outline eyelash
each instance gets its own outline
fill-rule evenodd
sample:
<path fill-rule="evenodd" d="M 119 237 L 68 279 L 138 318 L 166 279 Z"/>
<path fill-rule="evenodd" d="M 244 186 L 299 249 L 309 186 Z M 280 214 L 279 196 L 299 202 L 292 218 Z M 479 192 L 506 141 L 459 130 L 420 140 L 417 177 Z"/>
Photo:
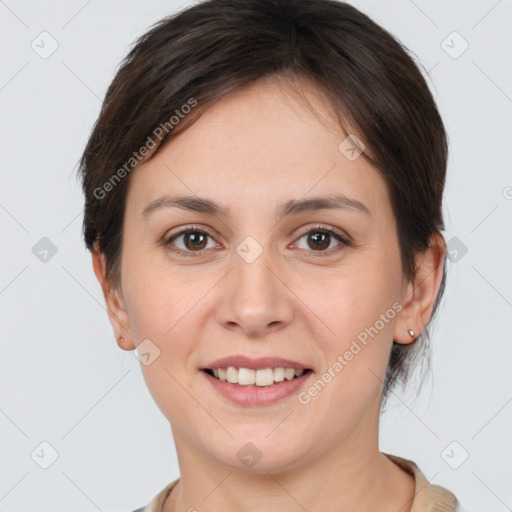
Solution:
<path fill-rule="evenodd" d="M 312 227 L 307 231 L 300 235 L 297 240 L 299 240 L 306 235 L 314 233 L 318 233 L 327 234 L 333 237 L 341 243 L 337 250 L 335 249 L 316 251 L 311 250 L 306 252 L 318 253 L 313 255 L 316 257 L 322 257 L 331 255 L 333 251 L 338 253 L 340 246 L 351 247 L 353 244 L 350 239 L 338 232 L 324 225 L 319 224 Z M 184 251 L 180 249 L 171 248 L 171 242 L 172 242 L 183 234 L 192 233 L 201 233 L 213 239 L 213 237 L 206 231 L 196 226 L 189 226 L 174 234 L 164 241 L 164 245 L 169 248 L 173 252 L 186 257 L 196 257 L 201 254 L 205 250 L 193 251 Z"/>

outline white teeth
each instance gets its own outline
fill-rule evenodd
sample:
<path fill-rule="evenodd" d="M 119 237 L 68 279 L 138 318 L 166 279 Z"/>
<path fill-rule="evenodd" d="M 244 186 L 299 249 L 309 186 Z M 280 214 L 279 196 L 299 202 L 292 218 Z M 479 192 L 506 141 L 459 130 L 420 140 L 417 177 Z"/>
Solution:
<path fill-rule="evenodd" d="M 232 367 L 228 367 L 226 370 L 226 380 L 230 383 L 238 383 L 238 371 L 236 368 Z"/>
<path fill-rule="evenodd" d="M 268 368 L 256 370 L 245 368 L 226 367 L 226 369 L 218 368 L 212 370 L 215 377 L 222 381 L 226 381 L 233 384 L 237 384 L 243 386 L 258 386 L 263 387 L 272 385 L 285 380 L 291 380 L 295 377 L 299 377 L 305 373 L 303 369 L 296 370 L 292 368 L 285 368 L 281 367 L 273 368 Z"/>
<path fill-rule="evenodd" d="M 238 383 L 241 385 L 254 385 L 257 380 L 257 376 L 255 371 L 251 369 L 244 368 L 240 368 L 238 371 Z"/>
<path fill-rule="evenodd" d="M 292 368 L 286 368 L 285 371 L 285 379 L 290 380 L 295 376 L 295 370 Z"/>
<path fill-rule="evenodd" d="M 272 369 L 271 368 L 267 368 L 265 369 L 260 369 L 256 371 L 256 385 L 259 386 L 265 386 L 272 385 L 274 382 L 274 373 Z"/>
<path fill-rule="evenodd" d="M 274 371 L 274 379 L 276 382 L 280 382 L 284 381 L 285 375 L 285 369 L 281 367 L 282 368 L 275 368 Z"/>

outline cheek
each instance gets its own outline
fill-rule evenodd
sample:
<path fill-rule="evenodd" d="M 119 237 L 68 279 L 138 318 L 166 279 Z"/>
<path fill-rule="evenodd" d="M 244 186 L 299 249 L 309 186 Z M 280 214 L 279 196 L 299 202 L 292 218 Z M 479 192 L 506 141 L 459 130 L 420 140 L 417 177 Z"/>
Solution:
<path fill-rule="evenodd" d="M 207 279 L 198 279 L 197 274 L 193 272 L 192 267 L 186 270 L 175 268 L 171 264 L 158 254 L 163 249 L 152 249 L 153 255 L 142 250 L 127 250 L 123 262 L 123 285 L 130 319 L 138 337 L 160 340 L 171 338 L 181 322 L 188 316 L 192 314 L 194 309 L 206 291 L 208 286 Z"/>
<path fill-rule="evenodd" d="M 310 328 L 322 350 L 324 367 L 318 378 L 330 381 L 326 386 L 330 391 L 325 394 L 326 402 L 333 411 L 341 411 L 334 414 L 341 421 L 346 421 L 343 417 L 347 410 L 362 412 L 370 401 L 377 400 L 385 374 L 392 344 L 393 330 L 396 314 L 397 285 L 399 276 L 394 274 L 399 268 L 393 269 L 384 258 L 372 260 L 368 259 L 360 266 L 354 266 L 345 272 L 337 271 L 321 280 L 303 282 L 299 295 L 308 298 L 307 305 L 315 314 L 314 323 Z"/>
<path fill-rule="evenodd" d="M 141 369 L 149 389 L 160 408 L 164 407 L 174 411 L 181 410 L 175 408 L 181 399 L 187 402 L 187 395 L 183 396 L 183 389 L 191 389 L 197 373 L 197 355 L 207 320 L 212 308 L 209 299 L 213 297 L 212 288 L 218 279 L 217 275 L 212 273 L 199 276 L 192 266 L 187 269 L 173 269 L 167 261 L 163 267 L 161 262 L 144 256 L 143 251 L 136 252 L 132 255 L 128 254 L 124 262 L 126 266 L 123 283 L 131 326 L 137 344 L 143 340 L 149 339 L 157 348 L 158 356 L 153 363 L 147 366 L 141 364 Z"/>
<path fill-rule="evenodd" d="M 306 298 L 305 303 L 315 315 L 318 329 L 316 331 L 325 333 L 324 338 L 335 348 L 340 348 L 378 322 L 377 329 L 387 334 L 392 330 L 392 320 L 395 313 L 392 306 L 398 296 L 395 276 L 389 269 L 384 271 L 374 266 L 366 265 L 359 271 L 351 269 L 345 273 L 340 271 L 328 274 L 321 278 L 306 280 L 297 280 L 295 288 L 297 295 Z M 387 313 L 384 324 L 377 321 Z M 364 339 L 364 334 L 359 337 Z"/>
<path fill-rule="evenodd" d="M 148 339 L 157 346 L 158 356 L 148 365 L 141 364 L 142 373 L 149 391 L 160 410 L 171 423 L 181 424 L 193 431 L 195 422 L 204 422 L 203 412 L 199 409 L 195 411 L 196 403 L 190 401 L 190 394 L 186 391 L 192 389 L 197 370 L 193 365 L 193 358 L 202 329 L 201 316 L 204 312 L 201 299 L 211 286 L 204 280 L 185 281 L 182 275 L 177 273 L 172 274 L 167 270 L 154 267 L 127 259 L 127 269 L 140 268 L 138 272 L 125 273 L 126 283 L 125 287 L 131 325 L 137 344 L 143 340 Z"/>

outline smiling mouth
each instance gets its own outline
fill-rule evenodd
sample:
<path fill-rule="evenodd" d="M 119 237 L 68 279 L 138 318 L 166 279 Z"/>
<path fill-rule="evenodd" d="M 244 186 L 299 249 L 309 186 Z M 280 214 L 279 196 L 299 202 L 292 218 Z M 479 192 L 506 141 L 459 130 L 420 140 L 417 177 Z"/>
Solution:
<path fill-rule="evenodd" d="M 228 368 L 222 368 L 210 369 L 206 368 L 202 370 L 210 376 L 219 380 L 227 382 L 236 386 L 245 387 L 265 387 L 275 385 L 292 380 L 300 378 L 306 375 L 312 371 L 311 369 L 298 369 L 278 367 L 276 368 L 267 368 L 255 370 L 247 368 L 226 367 Z"/>

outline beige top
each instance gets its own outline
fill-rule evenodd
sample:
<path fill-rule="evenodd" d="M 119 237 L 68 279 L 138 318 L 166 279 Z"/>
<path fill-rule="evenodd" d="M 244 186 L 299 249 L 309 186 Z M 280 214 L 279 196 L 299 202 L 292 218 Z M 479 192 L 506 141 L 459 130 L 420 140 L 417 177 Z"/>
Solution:
<path fill-rule="evenodd" d="M 415 463 L 409 460 L 388 454 L 384 454 L 392 461 L 415 478 L 415 495 L 410 512 L 463 512 L 463 509 L 454 495 L 448 490 L 441 486 L 430 484 L 426 478 Z M 157 494 L 147 506 L 136 510 L 133 512 L 162 512 L 163 504 L 173 488 L 178 483 L 179 478 L 169 484 Z"/>

